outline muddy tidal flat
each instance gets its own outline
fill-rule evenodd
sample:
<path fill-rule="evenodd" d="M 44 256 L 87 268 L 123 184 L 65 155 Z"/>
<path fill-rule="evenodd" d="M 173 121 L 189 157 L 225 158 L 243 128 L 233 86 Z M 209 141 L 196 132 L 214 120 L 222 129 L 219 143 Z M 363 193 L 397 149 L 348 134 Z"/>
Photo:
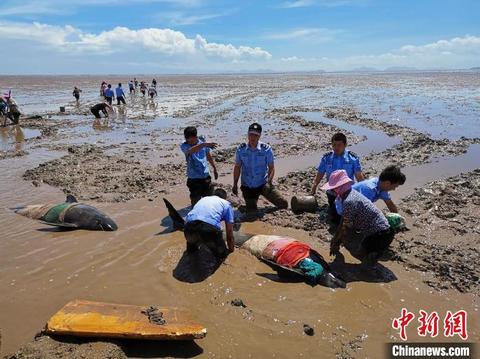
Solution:
<path fill-rule="evenodd" d="M 270 358 L 324 358 L 378 358 L 386 343 L 401 341 L 391 324 L 404 307 L 413 313 L 438 311 L 442 319 L 446 311 L 467 310 L 469 342 L 478 342 L 480 327 L 478 318 L 480 283 L 480 72 L 432 72 L 428 73 L 206 76 L 156 76 L 158 96 L 152 100 L 136 95 L 127 95 L 127 106 L 116 106 L 111 118 L 95 120 L 88 108 L 99 101 L 98 88 L 101 80 L 127 85 L 129 77 L 66 76 L 62 77 L 3 76 L 0 80 L 0 91 L 11 90 L 23 114 L 20 125 L 0 128 L 0 226 L 0 356 L 7 358 L 135 358 L 139 357 Z M 199 133 L 220 146 L 213 152 L 220 176 L 216 183 L 231 192 L 235 148 L 245 140 L 249 123 L 260 122 L 265 130 L 261 140 L 270 144 L 275 154 L 276 174 L 274 184 L 287 197 L 308 194 L 321 156 L 330 149 L 330 137 L 339 130 L 347 135 L 350 149 L 359 155 L 365 175 L 376 177 L 387 164 L 399 164 L 407 176 L 407 182 L 392 194 L 410 230 L 397 234 L 389 252 L 374 269 L 367 269 L 342 249 L 346 263 L 332 263 L 332 270 L 347 281 L 347 289 L 332 289 L 283 280 L 266 265 L 244 250 L 238 249 L 206 277 L 192 272 L 186 254 L 183 233 L 173 231 L 162 198 L 167 198 L 184 214 L 188 212 L 189 204 L 184 157 L 179 148 L 185 126 L 197 126 Z M 156 344 L 133 341 L 95 341 L 37 335 L 51 316 L 67 302 L 76 299 L 140 305 L 178 306 L 188 308 L 196 319 L 207 327 L 207 338 L 185 343 Z M 241 233 L 286 235 L 307 242 L 330 262 L 329 245 L 333 230 L 327 219 L 327 198 L 319 189 L 317 197 L 320 207 L 317 213 L 294 214 L 290 209 L 277 210 L 261 199 L 259 217 L 242 224 Z M 108 213 L 120 227 L 116 232 L 63 231 L 15 214 L 11 209 L 22 205 L 63 202 L 67 193 Z M 461 342 L 458 337 L 423 338 L 417 334 L 416 323 L 407 328 L 409 342 Z M 228 193 L 236 210 L 243 212 L 243 199 Z M 71 100 L 73 85 L 83 90 L 79 104 Z M 151 75 L 136 78 L 151 81 Z"/>

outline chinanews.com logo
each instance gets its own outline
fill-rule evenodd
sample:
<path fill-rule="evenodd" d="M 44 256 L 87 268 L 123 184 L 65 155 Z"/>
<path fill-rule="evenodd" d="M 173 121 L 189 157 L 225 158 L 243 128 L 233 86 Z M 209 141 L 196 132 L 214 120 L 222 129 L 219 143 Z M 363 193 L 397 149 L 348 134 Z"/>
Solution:
<path fill-rule="evenodd" d="M 442 315 L 435 311 L 429 312 L 423 310 L 419 310 L 418 314 L 409 311 L 402 307 L 400 316 L 392 319 L 392 328 L 398 331 L 401 343 L 390 343 L 387 345 L 388 357 L 393 358 L 475 358 L 474 348 L 475 344 L 466 342 L 469 338 L 468 333 L 468 316 L 466 310 L 459 310 L 455 312 L 448 310 Z M 438 343 L 408 343 L 407 327 L 413 327 L 415 323 L 418 336 L 426 338 L 438 338 L 442 336 L 447 339 L 457 338 L 460 342 Z"/>

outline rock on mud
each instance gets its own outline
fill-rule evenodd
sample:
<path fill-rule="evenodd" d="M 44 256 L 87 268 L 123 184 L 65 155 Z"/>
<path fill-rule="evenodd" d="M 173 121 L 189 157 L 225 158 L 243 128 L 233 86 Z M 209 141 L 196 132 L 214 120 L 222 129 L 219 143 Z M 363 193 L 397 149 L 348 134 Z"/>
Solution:
<path fill-rule="evenodd" d="M 303 330 L 305 334 L 309 336 L 313 336 L 315 332 L 314 333 L 314 328 L 313 328 L 307 324 L 304 324 L 303 326 Z"/>
<path fill-rule="evenodd" d="M 231 300 L 231 305 L 234 306 L 246 308 L 247 307 L 244 303 L 242 299 L 238 298 Z"/>

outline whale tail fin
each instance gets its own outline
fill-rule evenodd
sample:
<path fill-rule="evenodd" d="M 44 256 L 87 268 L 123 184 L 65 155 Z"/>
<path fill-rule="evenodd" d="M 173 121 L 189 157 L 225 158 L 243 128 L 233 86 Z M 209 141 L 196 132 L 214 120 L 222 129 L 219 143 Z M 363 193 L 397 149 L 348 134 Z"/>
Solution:
<path fill-rule="evenodd" d="M 167 208 L 170 217 L 171 217 L 173 224 L 174 229 L 177 230 L 183 230 L 185 226 L 185 221 L 183 218 L 173 206 L 166 198 L 162 198 Z"/>
<path fill-rule="evenodd" d="M 66 196 L 66 203 L 76 203 L 78 202 L 76 198 L 72 195 L 70 194 Z"/>

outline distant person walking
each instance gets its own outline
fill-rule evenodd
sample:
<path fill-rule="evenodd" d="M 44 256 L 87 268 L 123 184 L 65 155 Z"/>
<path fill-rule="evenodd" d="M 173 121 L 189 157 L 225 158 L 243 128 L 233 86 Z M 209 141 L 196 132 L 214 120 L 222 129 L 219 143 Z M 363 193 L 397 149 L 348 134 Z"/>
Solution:
<path fill-rule="evenodd" d="M 100 96 L 105 97 L 105 92 L 107 88 L 107 83 L 104 81 L 102 81 L 100 88 Z"/>
<path fill-rule="evenodd" d="M 78 102 L 80 98 L 80 94 L 82 91 L 82 90 L 75 86 L 72 94 L 75 98 L 77 102 Z"/>
<path fill-rule="evenodd" d="M 126 104 L 125 98 L 125 94 L 122 88 L 122 84 L 120 83 L 118 83 L 118 87 L 115 90 L 117 101 L 117 105 L 120 105 L 121 103 Z"/>
<path fill-rule="evenodd" d="M 105 99 L 108 103 L 111 106 L 115 95 L 111 87 L 113 87 L 109 83 L 104 93 Z"/>
<path fill-rule="evenodd" d="M 104 117 L 109 117 L 107 109 L 113 110 L 113 109 L 108 103 L 102 102 L 103 103 L 99 103 L 91 107 L 90 109 L 95 118 L 100 119 L 101 117 L 100 112 L 101 112 L 106 116 Z"/>
<path fill-rule="evenodd" d="M 148 90 L 148 93 L 151 99 L 153 99 L 153 97 L 158 95 L 157 92 L 156 88 L 152 85 Z"/>
<path fill-rule="evenodd" d="M 140 84 L 140 90 L 142 94 L 142 96 L 145 96 L 147 89 L 147 87 L 144 81 L 141 81 Z"/>
<path fill-rule="evenodd" d="M 129 90 L 130 96 L 132 93 L 135 94 L 135 88 L 134 83 L 131 79 L 131 81 L 129 81 Z"/>
<path fill-rule="evenodd" d="M 152 80 L 152 86 L 156 88 L 157 82 L 155 78 Z"/>

